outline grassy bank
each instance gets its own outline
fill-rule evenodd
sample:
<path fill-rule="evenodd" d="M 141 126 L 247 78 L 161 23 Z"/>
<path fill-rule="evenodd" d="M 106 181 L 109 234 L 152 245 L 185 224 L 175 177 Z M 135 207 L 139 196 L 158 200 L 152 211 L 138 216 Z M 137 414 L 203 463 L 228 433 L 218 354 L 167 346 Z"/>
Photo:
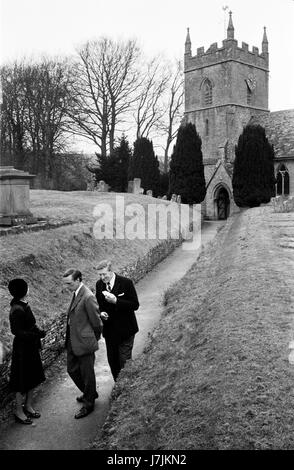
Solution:
<path fill-rule="evenodd" d="M 114 389 L 112 407 L 102 433 L 90 447 L 94 449 L 122 450 L 127 449 L 294 449 L 293 423 L 294 417 L 294 369 L 288 362 L 288 345 L 293 336 L 293 283 L 294 251 L 290 241 L 294 239 L 294 225 L 293 214 L 274 214 L 271 207 L 262 207 L 245 211 L 229 220 L 225 228 L 217 236 L 211 248 L 207 249 L 186 276 L 166 294 L 166 303 L 161 321 L 143 354 L 124 369 Z"/>
<path fill-rule="evenodd" d="M 123 197 L 125 206 L 134 203 L 139 204 L 147 212 L 147 204 L 152 203 L 169 204 L 169 202 L 142 195 L 89 192 L 67 192 L 36 190 L 31 192 L 31 209 L 34 216 L 60 222 L 72 222 L 72 224 L 54 229 L 36 232 L 28 232 L 1 237 L 0 296 L 0 339 L 4 346 L 6 351 L 10 351 L 12 340 L 8 321 L 9 305 L 11 298 L 7 289 L 8 281 L 14 277 L 23 277 L 29 283 L 30 289 L 29 299 L 34 313 L 39 323 L 45 326 L 47 322 L 66 309 L 70 295 L 62 291 L 62 274 L 68 267 L 76 267 L 82 271 L 85 283 L 93 288 L 97 280 L 96 266 L 99 260 L 109 257 L 113 262 L 114 270 L 120 271 L 126 266 L 136 262 L 141 257 L 145 255 L 158 243 L 158 239 L 111 239 L 97 239 L 93 230 L 96 219 L 92 212 L 97 204 L 108 204 L 115 216 L 116 196 Z"/>

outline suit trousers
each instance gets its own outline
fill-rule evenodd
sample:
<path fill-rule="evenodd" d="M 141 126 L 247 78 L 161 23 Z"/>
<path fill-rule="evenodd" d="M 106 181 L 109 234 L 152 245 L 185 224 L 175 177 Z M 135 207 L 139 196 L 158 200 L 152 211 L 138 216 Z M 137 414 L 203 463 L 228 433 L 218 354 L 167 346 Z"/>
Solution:
<path fill-rule="evenodd" d="M 80 356 L 76 356 L 73 352 L 69 337 L 67 344 L 67 369 L 68 373 L 73 381 L 83 394 L 84 396 L 84 405 L 89 408 L 94 406 L 96 394 L 96 379 L 94 367 L 95 357 L 95 353 L 91 353 L 84 355 Z"/>
<path fill-rule="evenodd" d="M 134 340 L 135 334 L 125 340 L 120 342 L 112 338 L 105 338 L 108 362 L 114 379 L 116 381 L 120 371 L 124 366 L 127 360 L 130 360 L 132 357 L 132 351 Z"/>

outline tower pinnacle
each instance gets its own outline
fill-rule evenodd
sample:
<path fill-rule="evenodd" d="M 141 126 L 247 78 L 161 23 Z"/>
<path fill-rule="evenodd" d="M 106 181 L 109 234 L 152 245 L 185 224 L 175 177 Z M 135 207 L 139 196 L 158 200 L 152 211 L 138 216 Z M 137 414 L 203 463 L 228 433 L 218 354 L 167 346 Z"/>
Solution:
<path fill-rule="evenodd" d="M 227 39 L 234 39 L 234 28 L 232 20 L 232 11 L 229 12 L 230 17 L 229 18 L 229 22 L 227 30 Z"/>
<path fill-rule="evenodd" d="M 268 53 L 268 41 L 266 31 L 266 27 L 264 27 L 264 31 L 262 43 L 262 52 L 264 53 Z"/>
<path fill-rule="evenodd" d="M 191 41 L 190 37 L 189 28 L 187 28 L 187 34 L 185 44 L 185 54 L 190 54 L 191 56 Z"/>

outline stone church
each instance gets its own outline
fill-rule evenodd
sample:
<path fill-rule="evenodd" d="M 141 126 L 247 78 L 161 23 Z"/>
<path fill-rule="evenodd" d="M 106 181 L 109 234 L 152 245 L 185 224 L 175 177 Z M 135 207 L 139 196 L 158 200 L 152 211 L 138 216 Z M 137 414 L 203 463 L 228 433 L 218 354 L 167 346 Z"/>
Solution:
<path fill-rule="evenodd" d="M 206 217 L 212 219 L 224 219 L 239 209 L 234 203 L 232 187 L 233 162 L 235 157 L 235 146 L 244 127 L 249 123 L 260 124 L 265 128 L 268 139 L 274 145 L 275 153 L 276 194 L 294 195 L 294 110 L 270 112 L 268 108 L 269 82 L 269 46 L 265 27 L 263 35 L 261 53 L 257 46 L 249 50 L 249 45 L 243 41 L 240 48 L 234 34 L 232 14 L 230 11 L 226 39 L 223 40 L 221 48 L 214 42 L 205 52 L 204 47 L 198 47 L 196 55 L 192 55 L 190 34 L 188 28 L 185 46 L 184 63 L 185 85 L 185 121 L 194 123 L 201 138 L 207 193 L 202 209 Z"/>

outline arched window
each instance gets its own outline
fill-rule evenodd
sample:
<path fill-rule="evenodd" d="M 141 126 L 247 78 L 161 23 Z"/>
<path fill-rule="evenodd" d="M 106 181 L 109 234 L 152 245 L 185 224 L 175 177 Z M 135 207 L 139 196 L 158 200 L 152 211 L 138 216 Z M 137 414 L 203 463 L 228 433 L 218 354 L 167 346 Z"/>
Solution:
<path fill-rule="evenodd" d="M 208 136 L 209 134 L 209 121 L 207 118 L 205 121 L 205 136 Z"/>
<path fill-rule="evenodd" d="M 276 181 L 277 187 L 276 185 L 277 191 L 277 195 L 289 195 L 289 188 L 290 184 L 289 177 L 289 173 L 287 167 L 283 164 L 281 164 L 278 168 L 276 177 Z"/>
<path fill-rule="evenodd" d="M 205 79 L 202 86 L 202 104 L 205 105 L 211 105 L 212 103 L 212 85 L 209 79 Z"/>
<path fill-rule="evenodd" d="M 252 102 L 252 93 L 247 87 L 247 104 L 251 104 Z"/>

